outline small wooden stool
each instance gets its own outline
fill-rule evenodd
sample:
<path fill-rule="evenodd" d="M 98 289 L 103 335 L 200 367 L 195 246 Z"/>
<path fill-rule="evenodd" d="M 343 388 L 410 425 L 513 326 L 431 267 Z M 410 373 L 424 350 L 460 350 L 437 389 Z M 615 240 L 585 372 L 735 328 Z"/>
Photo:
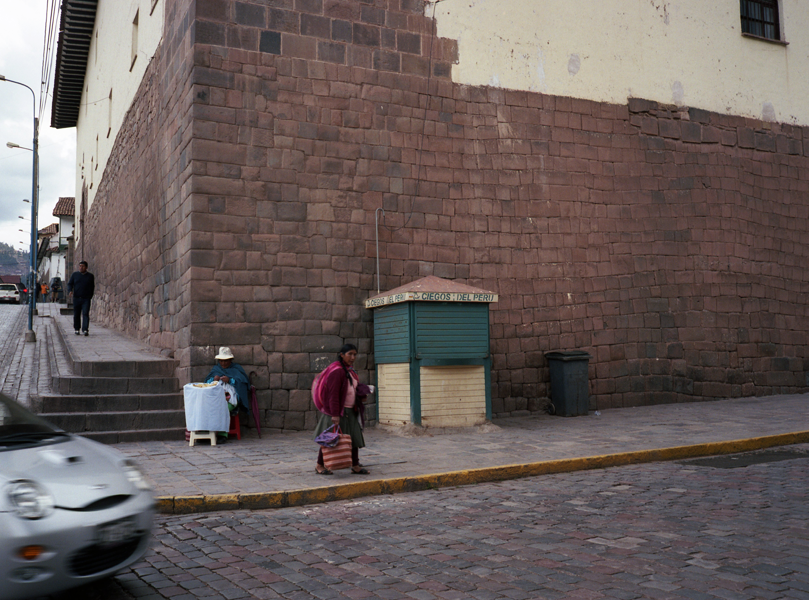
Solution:
<path fill-rule="evenodd" d="M 211 446 L 216 446 L 216 432 L 212 431 L 191 431 L 189 437 L 189 446 L 194 447 L 196 440 L 202 440 L 206 439 L 210 440 Z"/>

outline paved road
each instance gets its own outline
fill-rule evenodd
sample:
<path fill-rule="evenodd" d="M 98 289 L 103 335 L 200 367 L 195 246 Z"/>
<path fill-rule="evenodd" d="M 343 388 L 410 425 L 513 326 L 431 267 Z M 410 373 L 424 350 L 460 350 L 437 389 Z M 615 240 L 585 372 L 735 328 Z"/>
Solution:
<path fill-rule="evenodd" d="M 809 598 L 809 516 L 806 483 L 809 478 L 809 444 L 776 449 L 792 459 L 730 469 L 685 463 L 657 463 L 565 474 L 271 511 L 242 511 L 179 517 L 159 517 L 154 547 L 142 563 L 111 581 L 82 590 L 81 598 L 115 600 L 127 598 L 190 600 L 196 598 L 335 598 L 432 599 L 632 598 L 744 599 Z"/>
<path fill-rule="evenodd" d="M 17 333 L 22 333 L 22 328 L 27 318 L 27 305 L 4 304 L 4 303 L 0 305 L 0 356 L 4 356 L 6 348 L 13 340 L 8 338 Z"/>
<path fill-rule="evenodd" d="M 19 337 L 23 335 L 25 325 L 27 324 L 27 305 L 0 304 L 0 389 L 2 389 L 2 380 L 4 377 L 13 356 L 13 352 L 12 348 L 18 343 Z"/>

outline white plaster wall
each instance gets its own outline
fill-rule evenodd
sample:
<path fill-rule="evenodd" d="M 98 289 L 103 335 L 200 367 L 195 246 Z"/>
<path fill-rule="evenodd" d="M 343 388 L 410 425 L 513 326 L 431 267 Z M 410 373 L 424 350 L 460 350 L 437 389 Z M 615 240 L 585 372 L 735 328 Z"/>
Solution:
<path fill-rule="evenodd" d="M 59 219 L 59 247 L 67 246 L 68 242 L 68 238 L 74 235 L 74 228 L 75 218 L 72 216 L 61 216 Z"/>
<path fill-rule="evenodd" d="M 50 273 L 49 278 L 58 277 L 66 284 L 66 282 L 69 277 L 66 273 L 66 258 L 65 253 L 55 251 L 50 257 Z"/>
<path fill-rule="evenodd" d="M 453 66 L 452 78 L 455 82 L 531 91 L 623 104 L 629 96 L 699 108 L 717 112 L 802 125 L 809 124 L 809 59 L 809 6 L 808 0 L 780 0 L 783 45 L 742 36 L 738 0 L 441 0 L 426 6 L 426 15 L 435 14 L 439 36 L 459 41 L 459 64 Z"/>
<path fill-rule="evenodd" d="M 77 128 L 77 170 L 76 209 L 78 215 L 83 182 L 88 186 L 87 210 L 91 206 L 109 156 L 125 115 L 131 105 L 148 65 L 152 59 L 162 38 L 165 0 L 99 0 L 94 31 L 88 58 L 88 63 Z M 137 57 L 133 65 L 133 21 L 138 14 Z M 80 236 L 78 221 L 75 235 Z"/>
<path fill-rule="evenodd" d="M 64 285 L 70 276 L 66 276 L 66 255 L 57 251 L 55 240 L 51 240 L 52 244 L 53 252 L 43 258 L 38 269 L 39 277 L 50 285 L 50 280 L 55 277 L 60 277 Z"/>

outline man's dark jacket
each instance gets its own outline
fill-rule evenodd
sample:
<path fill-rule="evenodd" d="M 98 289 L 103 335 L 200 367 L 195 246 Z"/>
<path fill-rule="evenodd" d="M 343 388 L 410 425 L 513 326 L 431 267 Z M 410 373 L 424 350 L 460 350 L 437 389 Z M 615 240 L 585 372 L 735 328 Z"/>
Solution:
<path fill-rule="evenodd" d="M 86 271 L 83 275 L 80 271 L 76 271 L 71 276 L 67 286 L 69 292 L 73 292 L 74 298 L 83 299 L 91 299 L 94 294 L 94 277 L 92 273 Z"/>

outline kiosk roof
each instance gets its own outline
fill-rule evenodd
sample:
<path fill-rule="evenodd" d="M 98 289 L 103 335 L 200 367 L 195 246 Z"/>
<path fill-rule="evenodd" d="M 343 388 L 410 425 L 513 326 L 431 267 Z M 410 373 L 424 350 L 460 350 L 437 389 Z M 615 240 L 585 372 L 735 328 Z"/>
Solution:
<path fill-rule="evenodd" d="M 391 290 L 371 297 L 365 303 L 366 308 L 372 308 L 407 301 L 438 301 L 461 302 L 498 302 L 498 295 L 492 292 L 464 284 L 433 276 L 427 276 Z"/>

